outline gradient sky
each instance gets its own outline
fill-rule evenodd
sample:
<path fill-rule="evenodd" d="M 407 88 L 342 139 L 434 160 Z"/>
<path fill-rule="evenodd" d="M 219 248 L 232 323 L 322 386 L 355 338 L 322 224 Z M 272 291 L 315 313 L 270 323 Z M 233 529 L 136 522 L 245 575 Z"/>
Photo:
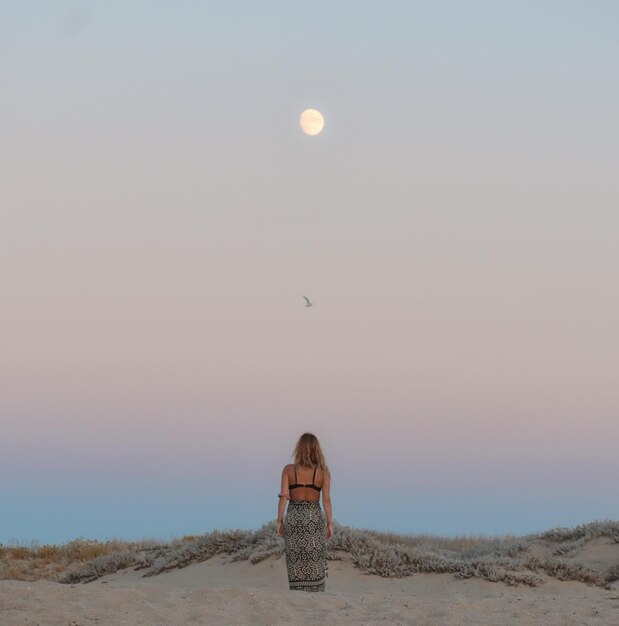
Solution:
<path fill-rule="evenodd" d="M 220 528 L 254 528 L 275 517 L 280 473 L 298 436 L 307 429 L 319 435 L 332 470 L 334 518 L 345 524 L 407 532 L 464 533 L 520 533 L 619 516 L 619 216 L 619 38 L 619 3 L 612 1 L 451 2 L 55 1 L 0 1 L 0 542 L 180 536 Z M 324 112 L 326 129 L 314 139 L 301 134 L 297 116 L 308 106 Z M 312 309 L 303 308 L 302 293 L 316 301 Z"/>

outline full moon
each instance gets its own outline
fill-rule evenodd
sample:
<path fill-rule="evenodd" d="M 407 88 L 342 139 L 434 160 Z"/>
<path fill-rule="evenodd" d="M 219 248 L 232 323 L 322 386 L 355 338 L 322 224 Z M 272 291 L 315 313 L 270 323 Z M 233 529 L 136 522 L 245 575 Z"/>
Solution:
<path fill-rule="evenodd" d="M 324 118 L 320 111 L 313 109 L 305 109 L 300 116 L 300 125 L 302 130 L 306 135 L 313 136 L 317 135 L 324 129 Z"/>

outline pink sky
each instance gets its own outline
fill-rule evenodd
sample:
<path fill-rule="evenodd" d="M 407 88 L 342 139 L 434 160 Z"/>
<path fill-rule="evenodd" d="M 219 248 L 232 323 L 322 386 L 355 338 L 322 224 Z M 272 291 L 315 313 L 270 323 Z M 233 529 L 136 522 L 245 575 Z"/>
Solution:
<path fill-rule="evenodd" d="M 619 270 L 616 161 L 618 92 L 608 59 L 617 57 L 616 5 L 600 3 L 597 17 L 574 7 L 560 16 L 534 3 L 519 9 L 431 9 L 401 3 L 395 16 L 359 8 L 352 20 L 339 8 L 329 23 L 298 23 L 294 7 L 264 8 L 264 14 L 192 7 L 188 13 L 159 6 L 145 24 L 143 11 L 111 3 L 80 20 L 79 32 L 61 28 L 64 13 L 42 3 L 37 10 L 0 7 L 0 37 L 4 37 L 3 102 L 0 111 L 0 412 L 3 434 L 0 451 L 14 521 L 0 529 L 0 539 L 43 537 L 32 504 L 56 491 L 79 509 L 86 478 L 106 493 L 126 496 L 157 480 L 174 494 L 176 480 L 196 488 L 220 512 L 230 497 L 241 504 L 252 481 L 254 514 L 237 504 L 227 516 L 201 510 L 145 528 L 138 504 L 133 526 L 73 525 L 76 533 L 185 532 L 185 524 L 255 526 L 275 515 L 267 505 L 298 434 L 311 429 L 322 439 L 335 475 L 336 517 L 349 524 L 446 531 L 522 531 L 619 515 L 607 478 L 617 474 L 615 443 L 619 437 Z M 296 122 L 301 109 L 321 108 L 327 125 L 319 137 L 303 137 Z M 384 495 L 373 513 L 359 508 L 368 496 L 360 484 Z M 462 518 L 446 524 L 444 502 L 456 502 Z M 386 494 L 402 499 L 396 524 Z M 60 513 L 52 536 L 66 535 Z M 424 517 L 414 506 L 424 496 Z M 303 293 L 316 303 L 304 309 Z"/>

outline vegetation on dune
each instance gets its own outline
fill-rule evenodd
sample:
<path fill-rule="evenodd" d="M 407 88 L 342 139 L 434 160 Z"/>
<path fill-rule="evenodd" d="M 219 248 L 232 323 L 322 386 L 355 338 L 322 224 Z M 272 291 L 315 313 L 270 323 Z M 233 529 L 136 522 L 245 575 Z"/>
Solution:
<path fill-rule="evenodd" d="M 28 545 L 15 545 L 7 546 L 0 543 L 0 579 L 11 579 L 29 581 L 44 579 L 59 581 L 63 572 L 69 567 L 78 565 L 98 559 L 105 558 L 112 558 L 125 552 L 141 551 L 149 549 L 153 542 L 128 542 L 120 540 L 101 541 L 79 538 L 61 545 L 39 545 L 35 543 Z"/>
<path fill-rule="evenodd" d="M 603 520 L 585 524 L 578 525 L 574 527 L 558 527 L 530 536 L 542 540 L 546 540 L 561 544 L 568 542 L 588 541 L 595 538 L 602 537 L 608 537 L 613 538 L 614 542 L 619 543 L 619 521 Z"/>
<path fill-rule="evenodd" d="M 566 555 L 573 555 L 588 542 L 600 538 L 608 538 L 611 543 L 619 543 L 619 522 L 604 520 L 569 528 L 558 528 L 526 536 L 478 537 L 467 536 L 448 538 L 430 535 L 404 535 L 352 528 L 335 524 L 333 538 L 328 543 L 328 560 L 349 560 L 363 572 L 386 577 L 404 577 L 419 573 L 451 573 L 457 578 L 477 577 L 510 585 L 522 584 L 536 586 L 544 582 L 544 575 L 564 580 L 574 580 L 605 587 L 619 578 L 619 563 L 603 571 L 591 569 Z M 101 542 L 79 539 L 62 546 L 0 547 L 0 578 L 15 578 L 25 580 L 47 578 L 65 583 L 88 582 L 126 568 L 144 570 L 143 576 L 148 577 L 204 561 L 219 554 L 229 561 L 247 560 L 254 565 L 269 557 L 281 558 L 284 550 L 283 540 L 277 535 L 274 521 L 255 531 L 215 531 L 199 536 L 189 536 L 169 542 Z"/>

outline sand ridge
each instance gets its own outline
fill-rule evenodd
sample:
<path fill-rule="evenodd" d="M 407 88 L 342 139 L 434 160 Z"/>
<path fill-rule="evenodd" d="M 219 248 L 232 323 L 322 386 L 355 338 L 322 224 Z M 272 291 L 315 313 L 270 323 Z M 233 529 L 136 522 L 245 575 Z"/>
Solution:
<path fill-rule="evenodd" d="M 346 561 L 330 561 L 326 593 L 314 594 L 288 591 L 284 559 L 272 557 L 254 565 L 246 561 L 231 563 L 219 556 L 206 561 L 148 578 L 130 568 L 85 584 L 64 585 L 49 581 L 0 581 L 0 622 L 3 626 L 24 625 L 92 625 L 257 624 L 265 625 L 304 624 L 385 624 L 505 626 L 543 624 L 550 626 L 588 625 L 615 626 L 619 623 L 619 583 L 605 589 L 573 581 L 559 581 L 549 577 L 538 587 L 519 586 L 513 587 L 476 578 L 459 580 L 448 574 L 418 574 L 403 578 L 386 578 L 365 574 Z"/>

